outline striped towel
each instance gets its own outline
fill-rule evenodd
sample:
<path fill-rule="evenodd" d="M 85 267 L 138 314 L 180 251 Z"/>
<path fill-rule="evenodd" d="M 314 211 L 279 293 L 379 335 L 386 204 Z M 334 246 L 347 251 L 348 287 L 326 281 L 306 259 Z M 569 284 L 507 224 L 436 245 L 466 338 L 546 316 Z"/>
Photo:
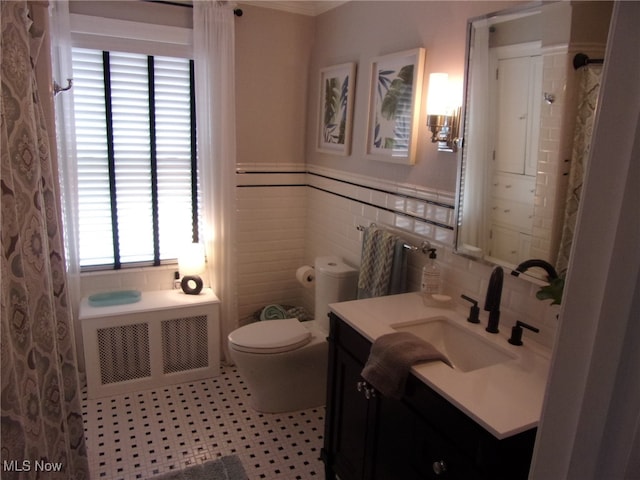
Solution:
<path fill-rule="evenodd" d="M 360 270 L 358 282 L 358 298 L 362 299 L 376 297 L 404 291 L 406 274 L 406 255 L 404 249 L 404 242 L 397 236 L 375 225 L 371 225 L 364 231 Z"/>
<path fill-rule="evenodd" d="M 281 305 L 273 305 L 269 305 L 263 308 L 260 315 L 260 320 L 265 321 L 263 320 L 284 319 L 289 318 L 287 312 Z"/>

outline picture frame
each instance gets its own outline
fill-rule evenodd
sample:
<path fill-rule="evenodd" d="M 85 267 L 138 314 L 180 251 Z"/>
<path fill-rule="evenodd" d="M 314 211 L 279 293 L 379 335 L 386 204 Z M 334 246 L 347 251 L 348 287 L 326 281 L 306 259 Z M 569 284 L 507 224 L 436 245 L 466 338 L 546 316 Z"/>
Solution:
<path fill-rule="evenodd" d="M 415 158 L 424 72 L 425 49 L 422 47 L 377 57 L 372 60 L 371 69 L 368 125 L 366 139 L 366 158 L 413 166 Z"/>
<path fill-rule="evenodd" d="M 356 77 L 356 63 L 351 62 L 332 66 L 320 68 L 320 78 L 317 139 L 317 150 L 321 152 L 345 156 L 351 155 L 351 145 L 353 114 L 353 106 L 355 94 Z"/>

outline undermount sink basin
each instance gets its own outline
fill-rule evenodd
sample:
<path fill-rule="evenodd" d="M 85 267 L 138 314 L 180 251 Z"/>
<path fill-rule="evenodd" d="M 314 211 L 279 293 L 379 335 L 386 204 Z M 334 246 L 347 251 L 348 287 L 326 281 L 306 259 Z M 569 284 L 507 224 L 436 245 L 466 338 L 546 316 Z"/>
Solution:
<path fill-rule="evenodd" d="M 467 330 L 446 317 L 441 316 L 390 325 L 394 330 L 410 332 L 433 345 L 437 350 L 446 355 L 452 364 L 453 368 L 463 372 L 467 372 L 504 362 L 516 358 L 509 352 L 501 349 L 488 340 Z"/>

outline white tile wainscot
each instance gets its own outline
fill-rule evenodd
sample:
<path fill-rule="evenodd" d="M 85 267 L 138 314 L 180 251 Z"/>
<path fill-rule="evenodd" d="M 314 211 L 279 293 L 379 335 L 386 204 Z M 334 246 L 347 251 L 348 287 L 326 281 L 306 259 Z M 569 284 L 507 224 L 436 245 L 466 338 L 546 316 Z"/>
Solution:
<path fill-rule="evenodd" d="M 159 386 L 203 379 L 220 375 L 220 353 L 219 300 L 210 289 L 205 289 L 198 295 L 188 295 L 179 290 L 143 291 L 139 302 L 109 306 L 91 306 L 86 296 L 80 303 L 79 318 L 81 323 L 87 372 L 88 399 L 154 388 Z"/>

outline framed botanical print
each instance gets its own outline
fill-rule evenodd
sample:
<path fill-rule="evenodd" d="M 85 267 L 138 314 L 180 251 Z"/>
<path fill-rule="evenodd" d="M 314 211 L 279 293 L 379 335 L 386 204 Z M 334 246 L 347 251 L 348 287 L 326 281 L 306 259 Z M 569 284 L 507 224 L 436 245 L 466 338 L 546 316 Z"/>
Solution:
<path fill-rule="evenodd" d="M 372 62 L 366 152 L 368 158 L 402 164 L 411 165 L 415 163 L 415 155 L 424 70 L 425 49 L 421 48 L 410 50 L 374 58 Z"/>
<path fill-rule="evenodd" d="M 350 154 L 351 146 L 351 138 L 356 67 L 356 63 L 346 63 L 320 69 L 320 78 L 319 113 L 317 139 L 317 150 L 323 152 L 346 156 Z"/>

